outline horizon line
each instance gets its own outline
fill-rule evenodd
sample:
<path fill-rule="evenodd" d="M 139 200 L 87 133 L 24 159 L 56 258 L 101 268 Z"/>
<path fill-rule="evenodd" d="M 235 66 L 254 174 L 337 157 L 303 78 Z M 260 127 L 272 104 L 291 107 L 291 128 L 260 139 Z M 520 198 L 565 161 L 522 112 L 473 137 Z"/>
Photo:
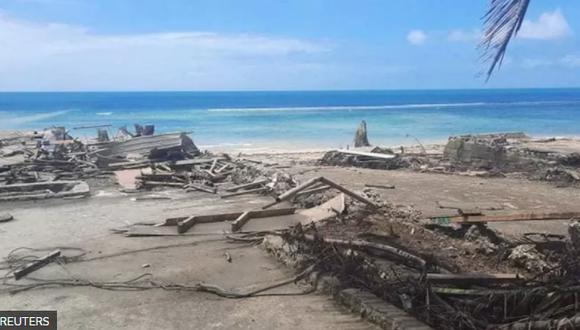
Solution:
<path fill-rule="evenodd" d="M 118 90 L 12 90 L 4 91 L 0 90 L 0 94 L 33 93 L 242 93 L 263 92 L 267 93 L 278 92 L 282 93 L 287 92 L 291 93 L 294 92 L 356 92 L 385 92 L 408 91 L 469 91 L 502 90 L 571 90 L 580 89 L 580 85 L 576 87 L 499 87 L 477 88 L 413 88 L 391 89 L 255 89 L 207 90 Z"/>

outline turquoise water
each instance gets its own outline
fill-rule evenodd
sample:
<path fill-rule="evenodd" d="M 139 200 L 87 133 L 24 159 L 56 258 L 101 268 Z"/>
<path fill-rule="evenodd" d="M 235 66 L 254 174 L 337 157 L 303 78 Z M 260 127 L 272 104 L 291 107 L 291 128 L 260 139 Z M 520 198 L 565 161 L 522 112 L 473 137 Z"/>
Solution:
<path fill-rule="evenodd" d="M 115 127 L 137 123 L 154 123 L 158 132 L 192 131 L 197 145 L 249 150 L 270 147 L 309 149 L 344 146 L 350 143 L 360 120 L 367 120 L 371 143 L 389 145 L 414 143 L 409 134 L 427 142 L 445 140 L 449 135 L 509 131 L 522 131 L 539 136 L 580 136 L 580 89 L 513 89 L 509 90 L 456 90 L 400 91 L 258 92 L 154 92 L 110 93 L 106 92 L 84 93 L 0 93 L 0 130 L 27 129 L 38 129 L 54 125 L 70 127 L 105 124 Z M 74 135 L 94 135 L 94 130 L 73 131 Z"/>

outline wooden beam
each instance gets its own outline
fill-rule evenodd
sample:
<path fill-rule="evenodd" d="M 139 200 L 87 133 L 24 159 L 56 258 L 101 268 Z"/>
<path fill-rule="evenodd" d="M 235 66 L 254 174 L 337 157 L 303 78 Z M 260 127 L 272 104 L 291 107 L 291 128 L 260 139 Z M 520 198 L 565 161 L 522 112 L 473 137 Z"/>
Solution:
<path fill-rule="evenodd" d="M 243 213 L 231 224 L 231 230 L 232 232 L 236 232 L 248 222 L 246 221 L 249 221 L 251 217 L 251 212 L 249 211 L 247 211 Z"/>
<path fill-rule="evenodd" d="M 253 181 L 255 182 L 239 185 L 225 189 L 228 192 L 234 192 L 243 189 L 247 189 L 252 188 L 266 184 L 270 182 L 270 180 L 268 179 L 261 179 L 263 180 Z"/>
<path fill-rule="evenodd" d="M 222 198 L 228 198 L 230 197 L 242 195 L 255 193 L 267 191 L 270 189 L 267 187 L 261 187 L 259 188 L 258 188 L 247 190 L 226 194 L 219 196 Z"/>
<path fill-rule="evenodd" d="M 31 262 L 25 266 L 19 269 L 14 272 L 14 279 L 17 280 L 41 268 L 55 260 L 58 256 L 62 255 L 60 250 L 56 250 L 45 256 L 37 260 Z"/>
<path fill-rule="evenodd" d="M 170 182 L 154 181 L 142 181 L 142 184 L 145 186 L 162 186 L 175 187 L 184 188 L 185 184 L 181 183 Z"/>
<path fill-rule="evenodd" d="M 387 185 L 369 184 L 365 184 L 365 187 L 375 188 L 382 189 L 395 189 L 395 186 L 393 185 Z"/>
<path fill-rule="evenodd" d="M 209 169 L 210 172 L 213 172 L 217 164 L 218 160 L 217 158 L 213 160 L 212 164 Z"/>
<path fill-rule="evenodd" d="M 355 199 L 372 207 L 373 208 L 378 208 L 378 206 L 374 203 L 366 198 L 359 195 L 353 192 L 330 180 L 323 177 L 322 178 L 321 176 L 320 181 L 338 190 Z"/>
<path fill-rule="evenodd" d="M 283 201 L 290 199 L 295 196 L 295 195 L 301 191 L 306 189 L 316 184 L 321 182 L 322 177 L 316 177 L 310 179 L 302 184 L 285 192 L 277 197 L 275 202 L 266 205 L 262 207 L 262 209 L 266 209 L 271 207 Z"/>
<path fill-rule="evenodd" d="M 393 154 L 384 154 L 367 152 L 363 152 L 348 150 L 336 150 L 337 152 L 345 154 L 349 154 L 353 155 L 362 156 L 379 159 L 391 160 L 397 156 Z"/>
<path fill-rule="evenodd" d="M 331 187 L 326 185 L 325 185 L 311 189 L 306 190 L 299 192 L 295 195 L 295 197 L 304 196 L 302 195 L 307 195 L 324 191 L 325 191 L 332 188 Z"/>
<path fill-rule="evenodd" d="M 207 188 L 203 186 L 191 183 L 185 186 L 187 192 L 194 191 L 200 191 L 213 194 L 216 194 L 216 188 L 210 189 L 208 186 Z"/>
<path fill-rule="evenodd" d="M 580 212 L 521 212 L 517 213 L 502 214 L 490 215 L 462 215 L 443 217 L 432 217 L 430 219 L 441 224 L 454 223 L 466 224 L 473 223 L 502 222 L 531 221 L 559 220 L 580 219 Z"/>
<path fill-rule="evenodd" d="M 460 284 L 497 283 L 501 283 L 517 281 L 524 279 L 517 274 L 497 274 L 475 273 L 449 274 L 438 274 L 432 273 L 426 275 L 426 279 L 431 282 L 436 283 Z"/>
<path fill-rule="evenodd" d="M 166 220 L 165 225 L 171 225 L 176 224 L 177 226 L 178 233 L 184 233 L 196 224 L 203 223 L 220 222 L 230 220 L 234 220 L 240 217 L 245 212 L 236 212 L 232 213 L 227 213 L 207 215 L 194 216 L 175 218 L 170 218 Z M 296 208 L 285 208 L 281 209 L 261 210 L 251 211 L 251 218 L 260 218 L 287 215 L 295 213 Z"/>

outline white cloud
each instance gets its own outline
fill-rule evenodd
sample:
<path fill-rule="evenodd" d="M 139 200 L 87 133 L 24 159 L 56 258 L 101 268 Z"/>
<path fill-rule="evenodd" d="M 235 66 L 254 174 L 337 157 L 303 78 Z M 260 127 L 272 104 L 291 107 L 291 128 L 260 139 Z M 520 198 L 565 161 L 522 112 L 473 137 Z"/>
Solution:
<path fill-rule="evenodd" d="M 84 27 L 53 23 L 38 23 L 11 18 L 0 14 L 0 90 L 37 89 L 59 90 L 64 89 L 213 89 L 261 88 L 266 81 L 283 84 L 306 74 L 307 66 L 301 64 L 313 62 L 315 67 L 318 60 L 333 49 L 327 43 L 298 39 L 245 34 L 231 34 L 191 31 L 163 33 L 108 35 L 94 33 Z M 288 72 L 283 69 L 289 67 L 305 68 L 301 71 Z"/>
<path fill-rule="evenodd" d="M 450 31 L 447 37 L 447 40 L 451 42 L 475 42 L 479 41 L 482 37 L 482 32 L 478 29 L 474 29 L 470 31 L 460 29 L 456 29 L 451 31 Z"/>
<path fill-rule="evenodd" d="M 542 13 L 537 21 L 528 20 L 524 20 L 518 36 L 525 39 L 533 39 L 544 40 L 561 39 L 571 35 L 572 31 L 566 19 L 559 8 L 554 11 Z"/>
<path fill-rule="evenodd" d="M 425 43 L 428 37 L 426 33 L 424 31 L 420 30 L 411 30 L 407 35 L 407 41 L 412 45 L 421 45 Z"/>

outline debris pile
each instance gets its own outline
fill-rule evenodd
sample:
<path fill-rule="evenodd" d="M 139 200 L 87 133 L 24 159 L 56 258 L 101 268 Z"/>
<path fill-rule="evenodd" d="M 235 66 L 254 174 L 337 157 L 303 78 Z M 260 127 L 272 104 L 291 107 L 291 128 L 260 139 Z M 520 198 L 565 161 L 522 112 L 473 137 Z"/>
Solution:
<path fill-rule="evenodd" d="M 320 161 L 320 165 L 339 166 L 347 166 L 391 170 L 405 168 L 423 172 L 455 174 L 481 177 L 504 176 L 512 176 L 552 182 L 561 185 L 572 185 L 580 183 L 580 153 L 562 148 L 558 143 L 558 139 L 535 140 L 522 133 L 507 133 L 454 136 L 450 137 L 442 152 L 427 152 L 425 147 L 421 145 L 423 152 L 417 153 L 411 153 L 405 152 L 405 148 L 394 150 L 376 147 L 372 149 L 359 148 L 358 150 L 334 150 L 326 153 Z"/>
<path fill-rule="evenodd" d="M 139 168 L 150 166 L 160 171 L 168 170 L 162 173 L 143 173 L 143 183 L 150 186 L 170 184 L 166 178 L 170 178 L 185 185 L 191 183 L 189 177 L 180 176 L 180 173 L 165 173 L 173 171 L 165 163 L 175 164 L 176 168 L 191 167 L 189 162 L 200 161 L 196 159 L 201 154 L 187 133 L 177 133 L 153 135 L 154 129 L 151 125 L 136 125 L 136 133 L 132 134 L 125 129 L 120 129 L 120 138 L 110 141 L 106 130 L 99 127 L 97 140 L 84 142 L 72 137 L 64 127 L 52 127 L 39 132 L 4 134 L 0 140 L 0 201 L 29 200 L 59 197 L 68 197 L 89 196 L 89 187 L 83 180 L 110 175 L 113 170 Z M 212 181 L 224 173 L 193 172 L 192 176 L 197 177 L 202 176 Z M 192 189 L 196 186 L 187 186 Z"/>
<path fill-rule="evenodd" d="M 546 244 L 534 243 L 530 240 L 503 240 L 492 252 L 480 249 L 482 242 L 492 242 L 480 225 L 470 225 L 464 238 L 456 238 L 428 229 L 421 224 L 416 214 L 401 213 L 391 206 L 385 206 L 380 212 L 364 215 L 358 213 L 352 217 L 341 217 L 342 225 L 348 227 L 347 233 L 339 230 L 331 222 L 321 226 L 307 226 L 297 227 L 283 236 L 288 245 L 285 249 L 300 257 L 302 266 L 316 264 L 316 271 L 336 276 L 343 286 L 367 289 L 410 313 L 436 329 L 545 329 L 539 325 L 563 324 L 573 319 L 578 311 L 577 297 L 580 280 L 579 264 L 576 255 L 577 251 L 572 244 L 563 244 L 548 250 Z"/>
<path fill-rule="evenodd" d="M 409 167 L 409 163 L 405 158 L 393 153 L 391 150 L 387 149 L 374 148 L 369 152 L 350 150 L 335 150 L 327 152 L 320 161 L 320 164 L 334 166 L 350 166 L 368 168 L 377 169 L 392 170 L 407 167 Z"/>

